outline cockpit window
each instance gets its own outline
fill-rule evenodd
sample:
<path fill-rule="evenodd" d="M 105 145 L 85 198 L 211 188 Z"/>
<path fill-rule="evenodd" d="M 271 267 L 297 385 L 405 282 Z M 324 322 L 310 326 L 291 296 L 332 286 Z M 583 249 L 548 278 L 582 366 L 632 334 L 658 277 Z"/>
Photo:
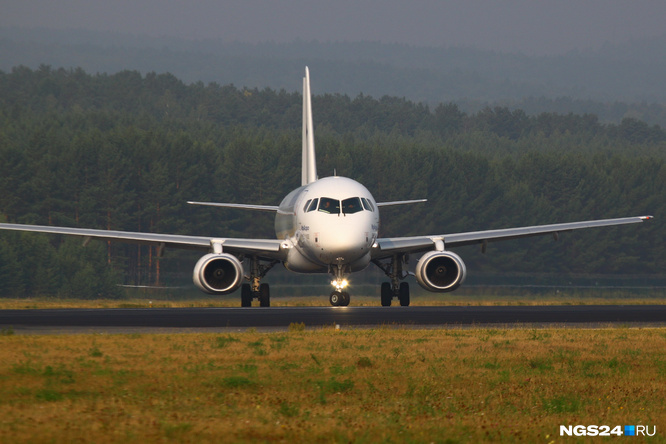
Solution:
<path fill-rule="evenodd" d="M 372 204 L 369 200 L 365 198 L 361 198 L 364 208 L 369 211 L 374 212 L 374 208 Z"/>
<path fill-rule="evenodd" d="M 312 200 L 311 198 L 310 200 L 308 200 L 305 204 L 303 208 L 303 212 L 306 212 L 308 207 L 310 204 Z"/>
<path fill-rule="evenodd" d="M 317 209 L 317 205 L 319 201 L 319 200 L 317 197 L 315 200 L 314 198 L 307 209 L 307 212 L 311 212 L 316 210 Z"/>
<path fill-rule="evenodd" d="M 324 212 L 330 214 L 340 214 L 340 201 L 336 199 L 327 198 L 323 196 L 320 200 L 319 211 Z"/>
<path fill-rule="evenodd" d="M 356 197 L 352 197 L 354 198 L 349 198 L 342 201 L 342 209 L 344 214 L 353 214 L 358 212 L 363 211 L 363 207 L 362 207 L 360 198 Z"/>

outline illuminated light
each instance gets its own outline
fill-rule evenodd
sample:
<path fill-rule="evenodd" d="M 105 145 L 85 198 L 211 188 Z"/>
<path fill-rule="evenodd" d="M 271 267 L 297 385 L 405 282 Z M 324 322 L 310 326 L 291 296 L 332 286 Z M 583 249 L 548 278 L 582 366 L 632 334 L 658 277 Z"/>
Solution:
<path fill-rule="evenodd" d="M 337 279 L 332 281 L 331 280 L 331 285 L 335 287 L 338 291 L 343 289 L 347 287 L 349 284 L 349 282 L 345 279 L 340 279 L 342 280 Z"/>

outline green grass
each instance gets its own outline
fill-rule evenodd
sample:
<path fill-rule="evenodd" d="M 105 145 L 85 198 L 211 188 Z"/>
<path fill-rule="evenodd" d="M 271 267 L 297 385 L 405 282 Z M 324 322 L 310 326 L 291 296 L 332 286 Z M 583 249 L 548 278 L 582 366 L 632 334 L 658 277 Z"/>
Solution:
<path fill-rule="evenodd" d="M 309 442 L 559 442 L 559 424 L 642 424 L 658 427 L 654 442 L 665 442 L 666 382 L 666 330 L 657 328 L 575 329 L 493 329 L 407 330 L 383 328 L 364 330 L 330 328 L 269 333 L 200 334 L 64 335 L 42 336 L 18 335 L 0 337 L 0 442 Z"/>

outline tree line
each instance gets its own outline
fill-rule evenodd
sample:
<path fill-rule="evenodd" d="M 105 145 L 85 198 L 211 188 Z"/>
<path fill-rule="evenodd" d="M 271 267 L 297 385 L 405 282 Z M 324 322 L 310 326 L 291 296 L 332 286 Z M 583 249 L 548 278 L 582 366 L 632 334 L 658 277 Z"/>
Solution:
<path fill-rule="evenodd" d="M 545 111 L 554 112 L 594 113 L 604 122 L 618 123 L 625 117 L 633 117 L 666 126 L 666 108 L 663 104 L 666 93 L 662 79 L 664 75 L 664 36 L 618 45 L 606 45 L 599 49 L 553 56 L 530 56 L 454 47 L 422 47 L 374 42 L 334 42 L 296 41 L 289 43 L 247 43 L 124 35 L 82 30 L 23 29 L 0 27 L 0 69 L 8 70 L 21 64 L 36 68 L 45 62 L 64 67 L 78 66 L 90 72 L 114 73 L 130 67 L 143 73 L 168 71 L 187 82 L 215 81 L 240 85 L 259 85 L 292 91 L 300 88 L 299 76 L 305 64 L 309 64 L 316 79 L 315 90 L 355 95 L 361 92 L 379 97 L 385 94 L 433 104 L 446 101 L 453 101 L 466 111 L 476 112 L 488 104 L 507 104 L 513 109 L 522 109 L 530 115 Z"/>
<path fill-rule="evenodd" d="M 271 216 L 234 210 L 190 207 L 187 200 L 267 204 L 276 205 L 286 193 L 300 184 L 301 95 L 284 91 L 239 89 L 231 85 L 185 84 L 169 74 L 140 75 L 136 72 L 91 75 L 79 70 L 54 70 L 45 66 L 37 70 L 20 67 L 0 75 L 0 217 L 11 222 L 230 237 L 273 237 Z M 337 173 L 363 182 L 379 201 L 428 198 L 428 203 L 382 211 L 382 236 L 444 233 L 644 214 L 659 215 L 666 202 L 665 131 L 637 120 L 627 118 L 617 125 L 603 124 L 593 115 L 543 113 L 534 117 L 506 108 L 488 108 L 471 115 L 451 103 L 432 108 L 400 98 L 326 95 L 313 98 L 319 177 Z M 170 251 L 161 259 L 153 248 L 133 245 L 94 243 L 84 248 L 80 240 L 31 234 L 0 233 L 0 295 L 122 296 L 117 283 L 140 285 L 176 285 L 187 282 L 196 257 L 189 253 Z M 496 274 L 529 273 L 661 276 L 666 256 L 660 247 L 664 234 L 657 220 L 643 226 L 593 230 L 564 236 L 561 242 L 538 238 L 491 245 L 485 255 L 470 247 L 460 250 L 472 273 Z"/>

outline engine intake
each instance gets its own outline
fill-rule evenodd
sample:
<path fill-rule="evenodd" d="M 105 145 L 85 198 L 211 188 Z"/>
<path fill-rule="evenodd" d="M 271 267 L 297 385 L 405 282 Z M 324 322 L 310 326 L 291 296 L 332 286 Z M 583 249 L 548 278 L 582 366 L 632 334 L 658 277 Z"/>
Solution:
<path fill-rule="evenodd" d="M 238 289 L 242 283 L 243 273 L 243 268 L 241 263 L 234 255 L 224 254 L 208 254 L 199 259 L 194 268 L 193 277 L 194 284 L 202 291 L 211 294 L 222 295 L 231 293 Z"/>
<path fill-rule="evenodd" d="M 455 290 L 462 284 L 466 277 L 466 268 L 464 262 L 457 254 L 447 251 L 432 251 L 423 255 L 417 263 L 415 273 L 418 283 L 427 290 L 435 292 L 450 292 Z"/>

